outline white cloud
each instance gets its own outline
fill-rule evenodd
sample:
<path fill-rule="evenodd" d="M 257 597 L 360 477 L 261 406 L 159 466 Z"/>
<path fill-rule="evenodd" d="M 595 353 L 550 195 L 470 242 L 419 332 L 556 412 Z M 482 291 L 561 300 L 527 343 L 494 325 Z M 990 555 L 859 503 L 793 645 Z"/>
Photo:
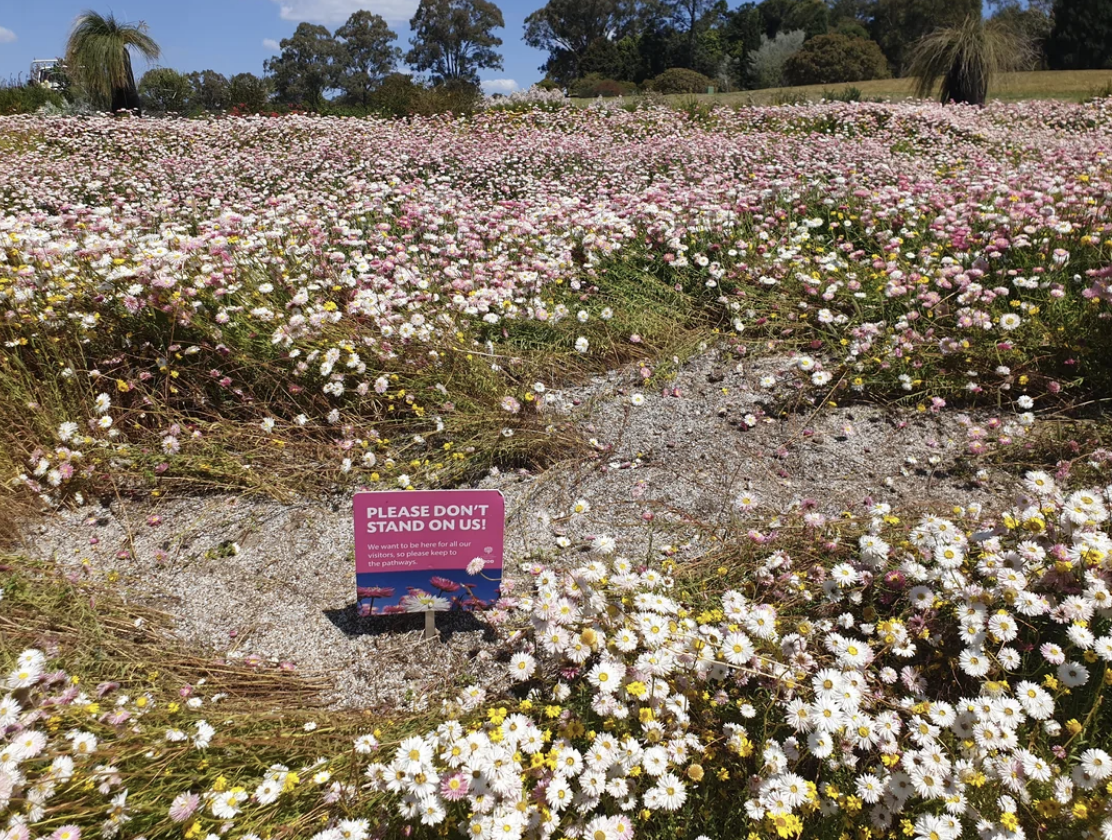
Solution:
<path fill-rule="evenodd" d="M 514 79 L 492 79 L 480 81 L 481 86 L 484 91 L 489 94 L 498 93 L 508 94 L 518 90 L 520 86 Z"/>
<path fill-rule="evenodd" d="M 0 26 L 0 44 L 5 43 L 12 43 L 17 40 L 17 36 L 13 31 L 2 26 Z"/>
<path fill-rule="evenodd" d="M 370 3 L 365 0 L 271 0 L 279 6 L 281 18 L 289 21 L 319 23 L 334 26 L 344 22 L 357 10 L 366 9 L 381 16 L 389 22 L 394 23 L 408 22 L 416 9 L 418 0 L 380 0 Z"/>
<path fill-rule="evenodd" d="M 262 41 L 262 46 L 274 52 L 278 52 L 281 48 L 279 43 L 277 40 L 270 38 L 264 38 Z"/>

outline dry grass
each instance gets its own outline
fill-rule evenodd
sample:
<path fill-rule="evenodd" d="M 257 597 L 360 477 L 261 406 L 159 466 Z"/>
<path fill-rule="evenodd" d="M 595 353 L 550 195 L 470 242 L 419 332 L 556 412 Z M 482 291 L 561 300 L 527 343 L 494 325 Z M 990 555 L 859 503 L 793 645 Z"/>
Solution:
<path fill-rule="evenodd" d="M 0 556 L 0 586 L 4 593 L 5 610 L 0 615 L 0 650 L 13 654 L 30 646 L 53 652 L 88 679 L 125 682 L 171 693 L 183 685 L 204 682 L 212 692 L 225 692 L 232 701 L 241 701 L 258 710 L 260 703 L 278 709 L 289 707 L 308 709 L 318 706 L 330 682 L 322 675 L 288 673 L 272 667 L 253 669 L 224 662 L 189 647 L 172 635 L 173 616 L 126 601 L 117 588 L 69 578 L 53 567 L 18 556 Z"/>

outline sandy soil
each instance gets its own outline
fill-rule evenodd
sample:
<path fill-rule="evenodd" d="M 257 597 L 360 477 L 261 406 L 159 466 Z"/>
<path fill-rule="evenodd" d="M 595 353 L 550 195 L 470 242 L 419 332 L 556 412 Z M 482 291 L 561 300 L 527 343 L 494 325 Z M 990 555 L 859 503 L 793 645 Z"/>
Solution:
<path fill-rule="evenodd" d="M 507 504 L 505 577 L 524 581 L 523 562 L 531 557 L 571 563 L 582 557 L 576 549 L 602 534 L 617 539 L 618 553 L 636 560 L 671 545 L 679 558 L 698 556 L 712 532 L 758 521 L 810 498 L 826 513 L 858 509 L 868 497 L 904 508 L 984 502 L 1013 482 L 997 474 L 975 487 L 951 472 L 964 447 L 966 432 L 956 413 L 924 414 L 862 405 L 762 418 L 775 396 L 759 387 L 760 376 L 784 361 L 728 362 L 712 349 L 687 362 L 666 390 L 645 388 L 637 368 L 614 372 L 575 389 L 547 394 L 547 410 L 573 420 L 595 447 L 593 456 L 563 462 L 539 474 L 494 474 L 477 486 L 502 490 Z M 361 619 L 355 613 L 351 495 L 324 502 L 307 500 L 292 505 L 226 496 L 186 497 L 141 504 L 126 502 L 57 513 L 26 534 L 26 551 L 96 575 L 116 571 L 129 598 L 176 615 L 179 635 L 219 657 L 295 663 L 300 670 L 327 673 L 335 684 L 326 701 L 335 706 L 370 708 L 383 705 L 419 708 L 472 682 L 497 690 L 496 635 L 475 616 L 438 616 L 442 640 L 424 641 L 422 616 Z M 743 517 L 734 503 L 741 493 L 755 497 L 758 507 Z M 589 512 L 569 517 L 573 503 L 586 499 Z M 562 536 L 572 544 L 565 552 L 556 546 Z M 745 415 L 759 418 L 751 428 Z"/>

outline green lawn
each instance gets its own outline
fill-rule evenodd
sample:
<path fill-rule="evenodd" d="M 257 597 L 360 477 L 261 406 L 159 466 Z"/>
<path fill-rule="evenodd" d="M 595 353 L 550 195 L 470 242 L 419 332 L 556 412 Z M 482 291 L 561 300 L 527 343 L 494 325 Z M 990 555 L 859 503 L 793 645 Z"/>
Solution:
<path fill-rule="evenodd" d="M 1052 99 L 1080 101 L 1112 84 L 1112 71 L 1102 70 L 1085 71 L 1042 71 L 1017 73 L 1004 75 L 990 92 L 990 99 L 1013 101 L 1033 99 Z M 764 105 L 818 99 L 831 93 L 837 94 L 851 86 L 860 90 L 863 99 L 899 100 L 911 96 L 912 80 L 907 78 L 858 82 L 847 84 L 815 85 L 697 95 L 698 100 L 733 105 Z M 664 100 L 680 103 L 690 101 L 692 95 L 665 95 Z M 589 100 L 577 100 L 584 103 Z"/>

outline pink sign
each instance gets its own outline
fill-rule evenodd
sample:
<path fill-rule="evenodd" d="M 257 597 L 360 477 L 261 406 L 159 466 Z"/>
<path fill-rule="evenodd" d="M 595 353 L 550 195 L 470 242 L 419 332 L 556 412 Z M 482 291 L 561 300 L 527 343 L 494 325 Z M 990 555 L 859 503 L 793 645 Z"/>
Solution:
<path fill-rule="evenodd" d="M 367 491 L 354 495 L 354 522 L 358 605 L 362 615 L 457 609 L 482 609 L 497 600 L 503 562 L 505 505 L 501 492 L 494 490 Z"/>

